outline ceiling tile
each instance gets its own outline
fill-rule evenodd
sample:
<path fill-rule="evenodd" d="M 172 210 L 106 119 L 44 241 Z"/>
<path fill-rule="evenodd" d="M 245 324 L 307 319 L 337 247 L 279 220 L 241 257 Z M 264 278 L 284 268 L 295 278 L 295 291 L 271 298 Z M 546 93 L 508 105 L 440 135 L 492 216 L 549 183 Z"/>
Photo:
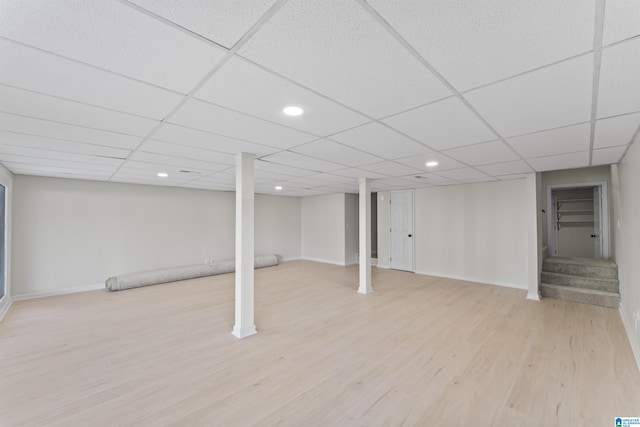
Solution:
<path fill-rule="evenodd" d="M 377 185 L 384 186 L 395 189 L 408 189 L 416 187 L 416 181 L 398 177 L 389 177 L 378 180 L 374 181 Z"/>
<path fill-rule="evenodd" d="M 490 178 L 478 170 L 471 168 L 467 167 L 465 168 L 457 169 L 445 171 L 438 171 L 437 174 L 443 177 L 455 180 L 462 181 L 467 181 L 484 180 Z"/>
<path fill-rule="evenodd" d="M 313 174 L 317 173 L 311 170 L 303 169 L 297 167 L 293 167 L 261 160 L 256 160 L 255 165 L 255 171 L 261 171 L 268 172 L 276 174 L 288 175 L 301 177 L 302 176 L 315 175 Z"/>
<path fill-rule="evenodd" d="M 598 118 L 633 112 L 640 111 L 640 76 L 640 38 L 635 40 L 619 44 L 603 50 L 600 74 L 597 113 Z M 640 16 L 637 24 L 640 28 Z"/>
<path fill-rule="evenodd" d="M 637 130 L 640 125 L 640 113 L 633 114 L 598 120 L 597 119 L 595 127 L 594 148 L 602 148 L 614 146 L 626 145 L 630 143 Z"/>
<path fill-rule="evenodd" d="M 356 179 L 361 178 L 366 178 L 377 179 L 386 177 L 387 175 L 380 174 L 375 172 L 356 168 L 349 168 L 347 169 L 337 170 L 332 172 L 332 174 Z"/>
<path fill-rule="evenodd" d="M 320 136 L 324 136 L 365 123 L 367 118 L 323 97 L 238 58 L 232 58 L 218 71 L 207 82 L 194 96 L 222 106 Z M 304 109 L 304 115 L 296 117 L 284 115 L 283 108 L 291 105 L 299 106 Z"/>
<path fill-rule="evenodd" d="M 603 45 L 607 45 L 618 41 L 636 36 L 640 34 L 640 3 L 636 0 L 606 0 L 605 5 L 603 39 Z"/>
<path fill-rule="evenodd" d="M 170 118 L 171 123 L 202 130 L 234 138 L 285 149 L 317 138 L 308 134 L 269 122 L 229 110 L 221 107 L 197 100 L 191 99 Z"/>
<path fill-rule="evenodd" d="M 289 78 L 367 114 L 378 118 L 411 108 L 450 95 L 449 90 L 404 49 L 400 48 L 397 41 L 372 17 L 355 2 L 346 0 L 326 0 L 322 1 L 290 1 L 244 46 L 239 50 L 240 54 Z"/>
<path fill-rule="evenodd" d="M 592 165 L 604 165 L 615 164 L 619 162 L 622 158 L 626 151 L 627 147 L 625 146 L 620 146 L 616 147 L 612 147 L 593 150 Z"/>
<path fill-rule="evenodd" d="M 329 173 L 315 174 L 306 176 L 305 179 L 317 182 L 315 183 L 316 186 L 322 185 L 326 185 L 326 183 L 349 183 L 354 181 L 353 177 L 341 176 L 337 176 L 337 171 L 333 171 L 335 172 Z"/>
<path fill-rule="evenodd" d="M 263 160 L 270 162 L 293 167 L 297 167 L 317 172 L 327 172 L 344 168 L 344 166 L 342 165 L 310 157 L 296 153 L 285 151 L 264 157 Z"/>
<path fill-rule="evenodd" d="M 365 164 L 375 163 L 381 160 L 379 157 L 372 155 L 326 139 L 314 141 L 294 148 L 290 151 L 333 162 L 350 166 L 359 166 Z"/>
<path fill-rule="evenodd" d="M 389 160 L 402 157 L 427 153 L 431 151 L 423 145 L 377 122 L 374 122 L 337 134 L 330 136 L 331 139 Z"/>
<path fill-rule="evenodd" d="M 439 185 L 450 181 L 450 179 L 442 176 L 437 175 L 433 173 L 422 173 L 418 175 L 405 176 L 401 178 L 411 181 L 415 181 L 417 185 L 421 186 L 426 185 Z"/>
<path fill-rule="evenodd" d="M 166 159 L 162 156 L 156 157 L 159 162 L 153 162 L 151 157 L 147 157 L 145 161 L 129 160 L 120 168 L 125 169 L 132 173 L 147 174 L 150 176 L 155 176 L 159 172 L 165 172 L 171 174 L 183 174 L 187 172 L 191 175 L 205 176 L 211 174 L 212 172 L 211 168 L 204 169 L 195 167 L 190 167 L 186 168 L 179 165 L 172 165 L 166 164 Z M 229 166 L 225 166 L 226 169 L 221 170 L 226 170 L 230 168 Z M 212 170 L 215 171 L 219 170 L 219 167 Z"/>
<path fill-rule="evenodd" d="M 414 168 L 398 163 L 391 161 L 387 161 L 359 167 L 365 170 L 396 177 L 406 175 L 418 174 L 422 172 L 422 170 Z"/>
<path fill-rule="evenodd" d="M 69 153 L 116 158 L 126 158 L 132 151 L 122 149 L 97 145 L 74 142 L 42 137 L 3 131 L 0 131 L 0 144 L 8 146 L 14 146 L 20 148 L 30 148 Z"/>
<path fill-rule="evenodd" d="M 28 147 L 2 144 L 0 147 L 0 154 L 5 155 L 10 155 L 47 160 L 60 160 L 87 164 L 106 165 L 114 168 L 120 166 L 125 159 L 121 158 L 107 157 L 99 155 L 80 154 Z"/>
<path fill-rule="evenodd" d="M 0 113 L 0 129 L 3 130 L 16 133 L 70 141 L 127 149 L 133 149 L 138 146 L 142 139 L 142 137 L 131 136 L 120 133 L 108 132 L 79 126 L 71 125 L 10 114 Z"/>
<path fill-rule="evenodd" d="M 551 156 L 534 158 L 527 160 L 535 170 L 539 172 L 551 170 L 556 170 L 577 168 L 589 166 L 589 151 L 583 151 L 583 152 L 563 154 Z"/>
<path fill-rule="evenodd" d="M 593 49 L 594 14 L 594 1 L 574 0 L 563 1 L 511 0 L 483 1 L 469 0 L 424 2 L 419 0 L 396 2 L 385 0 L 369 0 L 371 5 L 456 88 L 464 90 L 492 82 Z"/>
<path fill-rule="evenodd" d="M 156 164 L 172 166 L 176 166 L 186 170 L 211 171 L 217 171 L 229 168 L 229 166 L 216 163 L 212 163 L 207 161 L 181 158 L 167 155 L 143 152 L 138 151 L 131 155 L 130 159 L 135 161 Z"/>
<path fill-rule="evenodd" d="M 14 40 L 163 87 L 187 94 L 224 55 L 225 51 L 184 33 L 119 2 L 62 2 L 53 0 L 33 2 L 18 0 L 2 0 L 3 11 L 0 15 L 0 35 Z"/>
<path fill-rule="evenodd" d="M 20 163 L 8 162 L 4 161 L 3 164 L 4 165 L 15 174 L 22 175 L 31 175 L 74 179 L 97 180 L 103 181 L 106 180 L 112 175 L 113 171 L 97 171 L 89 167 L 83 169 L 63 167 L 63 166 L 36 165 Z"/>
<path fill-rule="evenodd" d="M 489 175 L 494 176 L 501 176 L 528 173 L 532 172 L 532 168 L 527 165 L 527 163 L 521 160 L 517 160 L 508 162 L 498 163 L 479 166 L 475 168 Z"/>
<path fill-rule="evenodd" d="M 514 136 L 591 120 L 591 110 L 593 55 L 589 54 L 571 60 L 513 78 L 499 83 L 466 93 L 465 97 L 488 122 L 504 137 Z"/>
<path fill-rule="evenodd" d="M 164 123 L 153 135 L 154 139 L 216 151 L 232 154 L 237 154 L 242 152 L 255 154 L 257 156 L 261 156 L 277 152 L 279 149 L 263 145 L 232 138 L 190 128 Z"/>
<path fill-rule="evenodd" d="M 0 153 L 0 163 L 8 165 L 14 163 L 21 164 L 27 167 L 42 169 L 50 167 L 55 168 L 59 168 L 75 170 L 82 170 L 84 174 L 88 172 L 97 173 L 114 173 L 118 166 L 115 164 L 102 164 L 94 162 L 88 162 L 90 156 L 80 156 L 69 159 L 65 158 L 72 155 L 67 155 L 61 159 L 55 157 L 55 154 L 51 157 L 34 157 L 22 155 L 8 154 L 4 154 Z"/>
<path fill-rule="evenodd" d="M 466 166 L 466 165 L 443 154 L 434 152 L 429 154 L 409 157 L 395 160 L 400 163 L 402 163 L 417 169 L 423 172 L 434 172 L 453 169 L 462 168 Z M 439 164 L 433 167 L 427 167 L 425 163 L 435 161 Z"/>
<path fill-rule="evenodd" d="M 519 158 L 508 146 L 501 141 L 493 141 L 454 149 L 445 151 L 442 153 L 460 161 L 473 166 L 515 160 Z"/>
<path fill-rule="evenodd" d="M 240 2 L 236 0 L 194 0 L 177 2 L 168 0 L 129 0 L 132 2 L 178 25 L 230 49 L 260 18 L 275 2 L 275 0 L 244 0 Z"/>
<path fill-rule="evenodd" d="M 436 150 L 442 150 L 496 139 L 496 135 L 470 110 L 457 98 L 453 97 L 448 99 L 406 112 L 383 120 L 384 122 L 415 139 Z"/>
<path fill-rule="evenodd" d="M 235 159 L 233 155 L 189 146 L 154 140 L 146 140 L 138 150 L 139 151 L 161 154 L 178 157 L 192 159 L 227 165 L 235 165 Z"/>
<path fill-rule="evenodd" d="M 540 157 L 588 150 L 590 145 L 590 123 L 585 123 L 579 125 L 571 126 L 507 139 L 507 141 L 518 153 L 526 159 L 536 157 Z"/>
<path fill-rule="evenodd" d="M 126 170 L 119 169 L 113 176 L 110 181 L 150 184 L 155 185 L 167 185 L 174 186 L 178 184 L 193 180 L 193 177 L 187 177 L 179 175 L 171 175 L 168 177 L 163 178 L 159 177 L 155 174 L 149 174 L 147 175 L 135 173 L 130 173 Z"/>
<path fill-rule="evenodd" d="M 52 54 L 0 39 L 0 56 L 12 67 L 0 67 L 0 83 L 63 98 L 151 118 L 162 119 L 182 100 L 183 96 L 121 76 L 62 58 Z"/>
<path fill-rule="evenodd" d="M 47 120 L 98 129 L 140 136 L 146 136 L 159 122 L 152 120 L 74 102 L 0 85 L 0 111 Z"/>

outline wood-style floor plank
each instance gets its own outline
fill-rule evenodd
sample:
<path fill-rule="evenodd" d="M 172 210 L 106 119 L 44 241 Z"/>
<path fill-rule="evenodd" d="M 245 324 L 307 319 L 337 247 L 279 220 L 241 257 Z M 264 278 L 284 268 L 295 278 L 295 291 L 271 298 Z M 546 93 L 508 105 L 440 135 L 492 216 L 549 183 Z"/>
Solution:
<path fill-rule="evenodd" d="M 640 416 L 640 377 L 617 310 L 549 299 L 541 302 L 526 301 L 524 291 L 419 275 L 398 271 L 373 269 L 374 294 L 357 295 L 358 266 L 342 267 L 303 261 L 295 261 L 256 271 L 256 324 L 259 334 L 240 340 L 232 336 L 234 275 L 218 276 L 112 293 L 97 291 L 16 302 L 0 325 L 0 426 L 77 426 L 93 425 L 143 426 L 348 425 L 356 426 L 439 425 L 571 425 L 594 426 L 610 425 L 615 416 Z"/>

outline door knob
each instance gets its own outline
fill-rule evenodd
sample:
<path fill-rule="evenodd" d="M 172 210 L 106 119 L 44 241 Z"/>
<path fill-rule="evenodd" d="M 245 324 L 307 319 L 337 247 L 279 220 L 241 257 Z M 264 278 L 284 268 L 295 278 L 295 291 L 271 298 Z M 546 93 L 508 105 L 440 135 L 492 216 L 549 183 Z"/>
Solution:
<path fill-rule="evenodd" d="M 409 234 L 408 237 L 412 237 L 412 234 Z"/>

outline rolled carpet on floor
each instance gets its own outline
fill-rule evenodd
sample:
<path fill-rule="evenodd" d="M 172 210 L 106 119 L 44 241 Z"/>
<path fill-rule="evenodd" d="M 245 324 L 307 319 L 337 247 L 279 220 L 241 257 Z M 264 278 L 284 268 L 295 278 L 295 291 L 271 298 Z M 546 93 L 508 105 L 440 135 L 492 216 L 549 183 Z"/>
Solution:
<path fill-rule="evenodd" d="M 235 261 L 221 261 L 221 262 L 202 264 L 175 268 L 133 273 L 110 277 L 106 280 L 105 285 L 106 289 L 110 291 L 115 291 L 135 288 L 189 279 L 215 275 L 229 273 L 235 271 Z M 261 255 L 254 258 L 254 267 L 259 268 L 278 265 L 278 258 L 276 255 Z"/>

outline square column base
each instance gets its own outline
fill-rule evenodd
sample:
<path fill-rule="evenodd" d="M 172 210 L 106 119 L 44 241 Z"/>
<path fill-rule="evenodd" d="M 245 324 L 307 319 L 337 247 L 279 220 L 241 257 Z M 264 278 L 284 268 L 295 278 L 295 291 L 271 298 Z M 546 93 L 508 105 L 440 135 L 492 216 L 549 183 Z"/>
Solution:
<path fill-rule="evenodd" d="M 236 325 L 235 324 L 233 328 L 232 335 L 233 335 L 238 338 L 243 338 L 257 333 L 257 331 L 255 325 L 253 325 L 249 327 L 241 328 Z"/>

